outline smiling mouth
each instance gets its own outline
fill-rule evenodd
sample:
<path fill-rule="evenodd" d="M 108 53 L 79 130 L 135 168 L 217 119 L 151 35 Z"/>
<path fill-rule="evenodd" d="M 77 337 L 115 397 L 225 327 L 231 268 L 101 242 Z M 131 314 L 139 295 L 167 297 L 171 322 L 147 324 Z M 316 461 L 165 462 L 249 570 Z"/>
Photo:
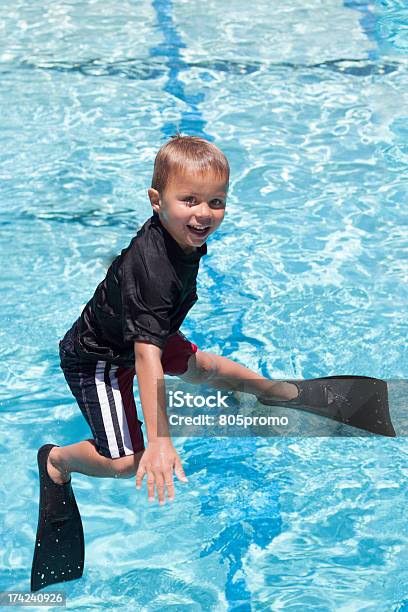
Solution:
<path fill-rule="evenodd" d="M 208 234 L 210 229 L 210 226 L 206 226 L 203 228 L 199 228 L 199 226 L 187 225 L 187 227 L 192 234 L 196 236 L 204 236 Z"/>

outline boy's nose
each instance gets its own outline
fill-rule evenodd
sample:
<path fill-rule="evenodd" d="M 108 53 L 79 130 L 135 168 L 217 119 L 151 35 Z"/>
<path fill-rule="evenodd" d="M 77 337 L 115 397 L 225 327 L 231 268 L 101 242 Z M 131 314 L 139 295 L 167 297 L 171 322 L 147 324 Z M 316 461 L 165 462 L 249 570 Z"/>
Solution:
<path fill-rule="evenodd" d="M 206 220 L 210 220 L 211 218 L 211 208 L 210 208 L 208 203 L 204 201 L 197 207 L 194 207 L 195 215 L 198 221 L 199 220 L 201 219 Z"/>

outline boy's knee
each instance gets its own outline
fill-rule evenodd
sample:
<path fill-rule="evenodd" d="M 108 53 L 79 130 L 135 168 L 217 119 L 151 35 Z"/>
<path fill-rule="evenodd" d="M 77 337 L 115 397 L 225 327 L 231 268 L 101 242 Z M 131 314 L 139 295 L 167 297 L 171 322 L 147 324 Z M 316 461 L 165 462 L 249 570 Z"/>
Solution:
<path fill-rule="evenodd" d="M 188 382 L 193 382 L 197 383 L 204 382 L 212 378 L 216 372 L 217 369 L 216 364 L 216 356 L 204 351 L 198 350 L 189 360 L 188 370 L 180 377 Z"/>
<path fill-rule="evenodd" d="M 216 355 L 201 350 L 199 360 L 199 371 L 203 380 L 205 381 L 210 379 L 216 374 L 217 370 Z"/>
<path fill-rule="evenodd" d="M 144 450 L 139 452 L 132 455 L 126 455 L 128 456 L 113 459 L 109 460 L 111 461 L 113 476 L 116 478 L 129 478 L 134 477 L 138 468 L 139 462 Z"/>

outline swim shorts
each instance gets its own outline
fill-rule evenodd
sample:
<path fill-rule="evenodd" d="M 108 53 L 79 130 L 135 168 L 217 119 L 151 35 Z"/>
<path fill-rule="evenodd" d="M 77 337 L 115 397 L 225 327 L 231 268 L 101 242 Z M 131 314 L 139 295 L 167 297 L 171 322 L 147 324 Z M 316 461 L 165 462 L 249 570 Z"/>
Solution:
<path fill-rule="evenodd" d="M 95 362 L 85 362 L 80 360 L 74 351 L 73 326 L 59 342 L 60 366 L 70 389 L 78 404 L 80 409 L 90 428 L 99 454 L 109 458 L 116 458 L 134 454 L 145 449 L 143 434 L 141 427 L 143 423 L 138 417 L 133 391 L 133 384 L 135 373 L 135 367 L 122 367 L 103 360 Z M 169 336 L 162 353 L 161 361 L 164 373 L 174 376 L 183 374 L 187 369 L 189 357 L 198 350 L 198 346 L 189 341 L 180 330 Z"/>

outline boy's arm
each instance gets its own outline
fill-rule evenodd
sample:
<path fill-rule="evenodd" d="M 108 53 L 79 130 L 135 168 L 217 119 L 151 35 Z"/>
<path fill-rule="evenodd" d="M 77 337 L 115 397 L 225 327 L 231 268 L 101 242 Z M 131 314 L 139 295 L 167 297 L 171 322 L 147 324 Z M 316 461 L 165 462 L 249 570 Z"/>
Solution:
<path fill-rule="evenodd" d="M 164 374 L 161 362 L 162 349 L 148 342 L 134 341 L 135 361 L 135 368 L 147 434 L 148 442 L 157 441 L 158 437 L 158 426 L 160 426 L 160 432 L 164 439 L 171 441 L 169 433 L 165 393 L 164 385 L 157 385 L 157 380 L 164 380 Z"/>
<path fill-rule="evenodd" d="M 135 340 L 134 344 L 135 358 L 135 367 L 139 391 L 148 439 L 148 445 L 140 460 L 137 472 L 136 487 L 140 488 L 143 477 L 147 474 L 148 497 L 151 502 L 154 498 L 154 484 L 156 484 L 159 502 L 164 504 L 164 488 L 167 487 L 168 496 L 170 500 L 174 498 L 173 468 L 180 481 L 187 482 L 179 457 L 172 443 L 169 433 L 166 407 L 165 386 L 156 384 L 158 380 L 164 381 L 164 374 L 161 362 L 162 349 L 152 344 Z M 158 437 L 158 428 L 162 435 Z"/>

